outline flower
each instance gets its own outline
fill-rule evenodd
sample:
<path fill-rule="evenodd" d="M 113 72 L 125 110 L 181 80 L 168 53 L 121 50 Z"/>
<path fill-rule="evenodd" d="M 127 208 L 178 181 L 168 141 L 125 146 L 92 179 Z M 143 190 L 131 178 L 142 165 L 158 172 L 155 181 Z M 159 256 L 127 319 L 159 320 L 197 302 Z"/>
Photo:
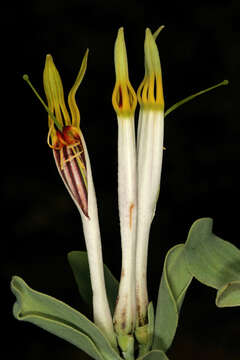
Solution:
<path fill-rule="evenodd" d="M 120 224 L 122 255 L 122 266 L 118 297 L 114 317 L 114 327 L 117 334 L 120 346 L 121 346 L 121 339 L 127 336 L 127 346 L 133 346 L 133 339 L 130 335 L 134 333 L 135 325 L 136 309 L 135 280 L 136 233 L 137 209 L 137 197 L 136 180 L 137 176 L 136 159 L 135 131 L 134 124 L 134 114 L 137 103 L 136 95 L 129 81 L 127 57 L 123 28 L 119 28 L 114 51 L 115 63 L 116 81 L 112 97 L 112 103 L 117 115 L 118 125 L 118 197 Z"/>
<path fill-rule="evenodd" d="M 32 85 L 26 75 L 24 77 L 42 103 L 49 114 L 48 119 L 49 128 L 48 139 L 48 145 L 52 148 L 55 161 L 60 175 L 68 191 L 80 212 L 88 257 L 92 290 L 93 294 L 93 308 L 94 322 L 103 332 L 108 338 L 115 349 L 116 347 L 116 340 L 113 328 L 113 323 L 107 298 L 104 276 L 100 231 L 99 226 L 97 205 L 92 175 L 90 162 L 87 149 L 83 135 L 80 129 L 80 114 L 76 103 L 75 96 L 77 90 L 84 76 L 87 65 L 88 49 L 83 59 L 80 70 L 73 86 L 68 95 L 68 103 L 70 111 L 70 116 L 65 104 L 63 87 L 60 75 L 54 63 L 51 55 L 47 55 L 43 76 L 44 89 L 47 99 L 48 107 L 44 102 Z"/>
<path fill-rule="evenodd" d="M 147 322 L 148 295 L 147 288 L 147 261 L 149 234 L 151 225 L 154 215 L 160 187 L 160 180 L 162 164 L 163 148 L 164 112 L 164 102 L 162 84 L 162 78 L 160 61 L 155 39 L 163 27 L 160 27 L 153 36 L 151 32 L 147 27 L 146 32 L 144 48 L 145 58 L 145 76 L 137 92 L 138 101 L 140 105 L 137 140 L 137 161 L 138 183 L 137 187 L 138 197 L 137 239 L 136 258 L 136 291 L 137 313 L 137 326 L 144 326 Z"/>

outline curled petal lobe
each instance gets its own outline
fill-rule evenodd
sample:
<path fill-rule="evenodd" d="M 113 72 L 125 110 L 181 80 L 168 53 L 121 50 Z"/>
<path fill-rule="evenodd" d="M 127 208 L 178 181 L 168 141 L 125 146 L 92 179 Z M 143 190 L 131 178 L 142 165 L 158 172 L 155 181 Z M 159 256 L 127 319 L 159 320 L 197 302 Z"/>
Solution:
<path fill-rule="evenodd" d="M 84 56 L 80 69 L 74 84 L 68 95 L 68 103 L 71 114 L 72 121 L 72 125 L 79 128 L 80 124 L 80 114 L 75 98 L 76 92 L 82 81 L 84 77 L 86 70 L 87 66 L 87 62 L 89 50 L 87 48 L 87 50 Z"/>

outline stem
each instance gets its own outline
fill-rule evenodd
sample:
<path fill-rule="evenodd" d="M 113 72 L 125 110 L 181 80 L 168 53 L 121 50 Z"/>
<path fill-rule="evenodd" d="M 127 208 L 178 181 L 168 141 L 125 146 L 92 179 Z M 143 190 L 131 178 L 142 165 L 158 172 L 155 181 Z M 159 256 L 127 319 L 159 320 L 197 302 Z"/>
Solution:
<path fill-rule="evenodd" d="M 28 84 L 36 96 L 42 104 L 47 112 L 54 122 L 54 123 L 59 130 L 62 131 L 62 126 L 55 116 L 54 115 L 49 109 L 45 102 L 44 101 L 41 97 L 40 95 L 32 84 L 30 80 L 28 75 L 26 74 L 22 76 L 24 77 L 23 78 Z"/>
<path fill-rule="evenodd" d="M 223 80 L 222 82 L 217 84 L 213 86 L 198 92 L 183 99 L 178 102 L 169 108 L 165 113 L 165 117 L 171 113 L 173 111 L 184 104 L 199 96 L 212 90 L 216 88 L 224 85 L 228 85 L 229 83 L 229 81 L 227 80 Z"/>

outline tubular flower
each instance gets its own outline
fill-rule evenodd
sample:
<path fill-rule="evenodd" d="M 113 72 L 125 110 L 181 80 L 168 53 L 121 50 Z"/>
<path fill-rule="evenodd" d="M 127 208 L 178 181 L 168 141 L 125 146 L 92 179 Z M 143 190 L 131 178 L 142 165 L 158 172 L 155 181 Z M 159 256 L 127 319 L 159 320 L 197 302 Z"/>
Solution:
<path fill-rule="evenodd" d="M 135 139 L 134 114 L 137 102 L 136 95 L 130 83 L 128 75 L 128 68 L 126 48 L 124 38 L 123 28 L 119 28 L 114 50 L 115 60 L 116 82 L 112 97 L 112 103 L 117 115 L 118 123 L 118 196 L 121 238 L 122 254 L 122 269 L 117 302 L 114 317 L 114 324 L 115 330 L 118 335 L 118 339 L 122 339 L 122 335 L 128 337 L 128 347 L 132 342 L 131 334 L 134 332 L 135 325 L 136 305 L 135 287 L 133 285 L 135 282 L 136 230 L 137 205 L 136 184 L 136 152 Z"/>
<path fill-rule="evenodd" d="M 47 55 L 43 76 L 43 80 L 45 92 L 47 98 L 48 106 L 43 102 L 39 95 L 30 82 L 27 75 L 23 77 L 29 84 L 49 114 L 48 119 L 49 128 L 48 139 L 48 144 L 52 148 L 55 161 L 60 175 L 65 185 L 77 207 L 81 216 L 88 257 L 93 297 L 93 304 L 94 322 L 103 332 L 108 338 L 116 349 L 116 340 L 113 328 L 113 323 L 107 298 L 104 277 L 101 241 L 95 192 L 92 176 L 90 162 L 87 149 L 83 135 L 80 129 L 80 114 L 75 99 L 76 92 L 85 74 L 87 63 L 88 49 L 82 61 L 81 67 L 74 84 L 68 95 L 68 103 L 70 111 L 70 116 L 65 104 L 63 86 L 59 73 L 52 59 L 51 55 Z"/>
<path fill-rule="evenodd" d="M 149 235 L 151 224 L 153 219 L 160 186 L 160 179 L 162 163 L 163 147 L 164 111 L 164 105 L 161 68 L 158 51 L 154 37 L 156 37 L 162 28 L 162 26 L 153 36 L 150 30 L 146 29 L 144 49 L 145 57 L 145 75 L 144 79 L 140 85 L 137 93 L 140 109 L 138 126 L 137 145 L 138 183 L 137 187 L 138 193 L 138 209 L 137 232 L 136 267 L 136 290 L 137 312 L 137 326 L 144 326 L 147 322 L 148 295 L 147 290 L 147 256 Z"/>
<path fill-rule="evenodd" d="M 57 167 L 62 179 L 79 210 L 82 218 L 83 227 L 88 255 L 93 296 L 94 321 L 106 334 L 109 338 L 111 342 L 115 345 L 115 336 L 113 330 L 112 319 L 107 299 L 106 292 L 103 269 L 102 251 L 95 191 L 91 172 L 91 168 L 85 141 L 80 129 L 80 114 L 75 99 L 75 95 L 86 71 L 88 50 L 83 59 L 81 67 L 76 80 L 68 96 L 68 103 L 71 115 L 71 118 L 65 106 L 63 88 L 60 76 L 56 68 L 50 55 L 47 56 L 43 77 L 45 91 L 50 112 L 54 114 L 57 122 L 49 115 L 49 144 L 53 149 L 54 156 Z"/>

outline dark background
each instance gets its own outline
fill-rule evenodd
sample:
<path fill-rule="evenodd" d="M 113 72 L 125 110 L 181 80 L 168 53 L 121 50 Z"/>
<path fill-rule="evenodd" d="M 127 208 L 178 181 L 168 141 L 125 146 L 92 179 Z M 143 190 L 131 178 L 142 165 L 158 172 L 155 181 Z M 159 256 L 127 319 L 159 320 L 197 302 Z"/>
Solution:
<path fill-rule="evenodd" d="M 152 229 L 149 253 L 149 297 L 155 301 L 164 258 L 167 250 L 175 244 L 185 241 L 191 224 L 198 218 L 208 216 L 214 218 L 214 232 L 219 236 L 239 246 L 239 161 L 240 157 L 239 78 L 240 51 L 239 46 L 239 26 L 240 4 L 238 0 L 218 2 L 208 1 L 185 3 L 144 1 L 83 1 L 79 0 L 57 1 L 35 0 L 9 3 L 2 8 L 2 41 L 1 45 L 2 71 L 2 120 L 2 202 L 1 283 L 2 317 L 1 324 L 5 331 L 3 349 L 10 360 L 14 355 L 23 360 L 56 359 L 83 359 L 87 357 L 73 346 L 28 323 L 18 323 L 11 314 L 14 298 L 9 289 L 11 275 L 20 275 L 32 287 L 62 300 L 84 312 L 66 257 L 67 252 L 84 248 L 80 217 L 57 173 L 51 152 L 46 143 L 48 129 L 46 112 L 21 77 L 26 72 L 43 97 L 42 74 L 46 54 L 51 53 L 62 76 L 66 94 L 72 86 L 86 48 L 90 49 L 87 73 L 77 95 L 81 116 L 81 127 L 88 145 L 97 195 L 105 261 L 116 276 L 120 273 L 121 256 L 117 202 L 117 120 L 110 101 L 115 79 L 113 57 L 113 49 L 118 27 L 124 26 L 128 54 L 130 79 L 134 88 L 138 87 L 144 75 L 143 43 L 146 26 L 154 31 L 163 23 L 166 27 L 157 40 L 161 60 L 166 108 L 188 95 L 226 79 L 230 80 L 230 85 L 205 95 L 175 111 L 165 120 L 165 148 L 160 197 Z M 215 291 L 194 281 L 185 300 L 176 337 L 168 354 L 171 360 L 206 360 L 239 359 L 240 308 L 222 310 L 215 307 Z"/>

